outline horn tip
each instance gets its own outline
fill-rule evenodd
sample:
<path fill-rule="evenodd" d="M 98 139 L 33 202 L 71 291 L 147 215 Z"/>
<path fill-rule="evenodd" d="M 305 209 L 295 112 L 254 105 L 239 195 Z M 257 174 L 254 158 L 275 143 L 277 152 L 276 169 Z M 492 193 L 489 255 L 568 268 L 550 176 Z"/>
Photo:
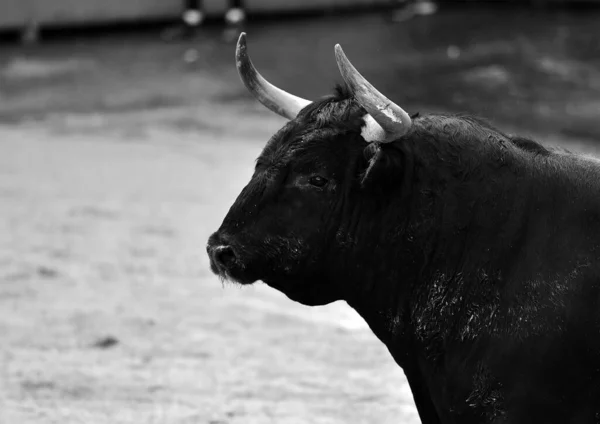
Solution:
<path fill-rule="evenodd" d="M 238 40 L 237 44 L 240 45 L 245 45 L 246 43 L 246 34 L 245 32 L 241 32 L 238 38 Z"/>
<path fill-rule="evenodd" d="M 335 51 L 336 60 L 338 63 L 338 65 L 348 62 L 348 60 L 340 44 L 336 44 L 334 49 Z"/>
<path fill-rule="evenodd" d="M 237 42 L 235 54 L 236 60 L 236 65 L 238 69 L 241 67 L 245 57 L 247 54 L 246 49 L 247 51 L 246 40 L 246 33 L 242 32 L 239 37 Z"/>

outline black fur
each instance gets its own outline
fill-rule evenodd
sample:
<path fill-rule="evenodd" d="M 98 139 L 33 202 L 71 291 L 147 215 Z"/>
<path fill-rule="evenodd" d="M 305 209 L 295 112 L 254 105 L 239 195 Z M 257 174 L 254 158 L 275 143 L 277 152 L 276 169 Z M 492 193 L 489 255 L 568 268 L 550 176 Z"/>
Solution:
<path fill-rule="evenodd" d="M 507 135 L 481 120 L 466 116 L 414 115 L 411 131 L 392 143 L 366 143 L 360 134 L 365 112 L 340 85 L 333 94 L 309 105 L 270 140 L 258 160 L 256 172 L 233 205 L 221 227 L 208 241 L 214 271 L 234 281 L 248 284 L 259 279 L 305 305 L 318 305 L 344 299 L 361 314 L 407 375 L 423 423 L 595 423 L 600 421 L 600 162 L 570 153 L 554 150 L 526 138 Z M 218 245 L 229 245 L 235 250 L 235 260 L 220 264 L 214 253 Z M 315 175 L 329 180 L 323 187 L 313 185 Z"/>

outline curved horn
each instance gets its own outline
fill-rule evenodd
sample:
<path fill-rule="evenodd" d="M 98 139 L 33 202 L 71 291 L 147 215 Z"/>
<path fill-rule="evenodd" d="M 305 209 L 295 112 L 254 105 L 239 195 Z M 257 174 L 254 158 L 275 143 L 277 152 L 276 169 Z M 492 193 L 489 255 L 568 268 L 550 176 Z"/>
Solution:
<path fill-rule="evenodd" d="M 356 69 L 347 58 L 339 44 L 336 44 L 335 49 L 336 59 L 339 69 L 344 80 L 358 102 L 371 116 L 373 120 L 366 118 L 367 127 L 372 126 L 376 123 L 382 128 L 365 128 L 363 134 L 368 134 L 372 137 L 378 134 L 381 139 L 376 140 L 382 142 L 389 142 L 400 137 L 408 131 L 412 125 L 412 121 L 407 112 L 387 98 L 365 79 Z M 366 141 L 376 141 L 372 139 Z"/>
<path fill-rule="evenodd" d="M 246 87 L 254 96 L 258 101 L 272 111 L 288 119 L 294 119 L 300 110 L 312 102 L 310 101 L 293 95 L 282 90 L 271 84 L 261 76 L 252 63 L 247 53 L 246 38 L 246 34 L 242 32 L 237 42 L 236 55 L 236 64 L 240 78 Z"/>

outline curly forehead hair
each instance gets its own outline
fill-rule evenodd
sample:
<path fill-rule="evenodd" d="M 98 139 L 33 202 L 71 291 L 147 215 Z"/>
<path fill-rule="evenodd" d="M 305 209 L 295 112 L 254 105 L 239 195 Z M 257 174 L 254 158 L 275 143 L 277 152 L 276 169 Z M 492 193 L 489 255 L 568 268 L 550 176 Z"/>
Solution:
<path fill-rule="evenodd" d="M 362 119 L 367 112 L 354 99 L 351 92 L 346 85 L 338 85 L 334 88 L 334 93 L 314 102 L 305 108 L 298 116 L 301 120 L 307 119 L 315 122 L 316 128 L 321 128 L 325 126 L 332 126 L 336 129 L 341 130 L 357 130 L 364 124 Z"/>

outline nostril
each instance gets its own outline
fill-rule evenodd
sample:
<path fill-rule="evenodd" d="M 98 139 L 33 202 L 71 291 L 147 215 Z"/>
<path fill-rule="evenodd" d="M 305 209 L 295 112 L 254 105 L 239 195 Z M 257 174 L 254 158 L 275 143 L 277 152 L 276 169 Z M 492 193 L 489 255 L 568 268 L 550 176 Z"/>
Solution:
<path fill-rule="evenodd" d="M 214 249 L 213 253 L 213 257 L 215 261 L 220 265 L 226 267 L 235 261 L 236 256 L 234 251 L 231 246 L 219 246 Z"/>

